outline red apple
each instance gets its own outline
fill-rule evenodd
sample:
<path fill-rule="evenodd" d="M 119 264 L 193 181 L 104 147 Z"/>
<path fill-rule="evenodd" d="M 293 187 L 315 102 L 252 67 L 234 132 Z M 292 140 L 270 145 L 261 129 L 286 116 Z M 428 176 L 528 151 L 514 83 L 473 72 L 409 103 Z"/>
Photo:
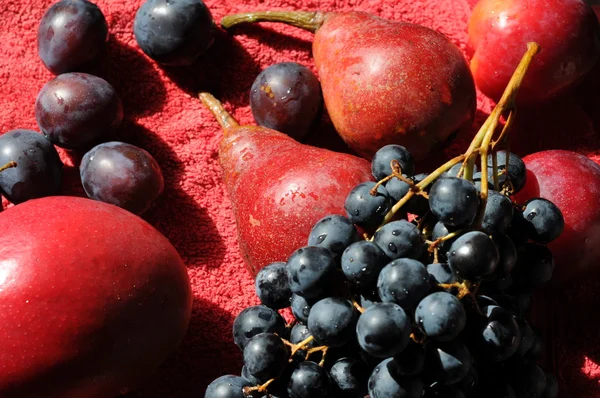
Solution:
<path fill-rule="evenodd" d="M 555 268 L 552 284 L 571 281 L 600 271 L 600 166 L 584 155 L 574 152 L 562 150 L 550 150 L 533 153 L 523 158 L 527 169 L 527 180 L 525 186 L 515 197 L 520 204 L 533 197 L 544 197 L 556 204 L 562 212 L 565 220 L 565 227 L 560 237 L 549 244 L 555 259 Z"/>
<path fill-rule="evenodd" d="M 573 88 L 594 65 L 600 55 L 600 42 L 598 36 L 598 21 L 592 8 L 582 0 L 480 0 L 474 8 L 468 24 L 469 46 L 473 53 L 471 68 L 477 87 L 487 96 L 497 101 L 500 97 L 526 49 L 526 42 L 535 41 L 541 46 L 541 51 L 534 59 L 519 91 L 517 102 L 532 104 L 546 101 Z"/>
<path fill-rule="evenodd" d="M 192 294 L 186 269 L 175 249 L 164 236 L 142 219 L 118 207 L 89 199 L 70 197 L 48 197 L 22 203 L 0 214 L 0 357 L 0 397 L 7 398 L 111 398 L 134 387 L 151 374 L 175 348 L 186 332 L 191 313 Z"/>

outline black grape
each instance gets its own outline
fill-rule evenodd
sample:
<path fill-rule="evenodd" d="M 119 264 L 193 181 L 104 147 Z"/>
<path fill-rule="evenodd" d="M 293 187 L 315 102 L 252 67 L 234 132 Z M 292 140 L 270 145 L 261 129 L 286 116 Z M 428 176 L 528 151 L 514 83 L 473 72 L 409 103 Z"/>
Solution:
<path fill-rule="evenodd" d="M 541 397 L 547 385 L 546 374 L 536 363 L 527 362 L 510 368 L 509 372 L 512 379 L 509 383 L 514 389 L 516 397 Z"/>
<path fill-rule="evenodd" d="M 521 355 L 519 356 L 524 356 L 526 352 L 530 350 L 533 345 L 535 335 L 532 329 L 528 323 L 524 320 L 519 318 L 515 318 L 516 323 L 519 327 L 520 335 L 521 336 L 516 354 Z"/>
<path fill-rule="evenodd" d="M 376 152 L 371 161 L 371 165 L 372 173 L 376 180 L 380 180 L 392 174 L 391 163 L 394 160 L 398 161 L 401 173 L 409 176 L 414 173 L 414 161 L 410 152 L 403 146 L 395 144 L 389 144 L 381 148 Z"/>
<path fill-rule="evenodd" d="M 406 182 L 398 178 L 394 177 L 385 183 L 385 187 L 392 199 L 396 202 L 400 200 L 408 193 L 410 189 L 410 185 Z M 413 196 L 409 201 L 415 198 Z M 407 204 L 404 206 L 408 206 L 408 202 Z"/>
<path fill-rule="evenodd" d="M 389 363 L 389 365 L 394 367 L 396 373 L 400 375 L 417 375 L 423 372 L 426 361 L 425 345 L 416 342 L 411 339 L 403 351 L 393 357 L 394 361 Z"/>
<path fill-rule="evenodd" d="M 402 258 L 411 258 L 416 259 L 420 257 L 423 251 L 424 241 L 420 231 L 416 225 L 405 220 L 398 220 L 386 224 L 375 232 L 373 242 L 379 246 L 391 260 Z"/>
<path fill-rule="evenodd" d="M 364 311 L 359 318 L 356 327 L 356 333 L 360 347 L 371 356 L 381 358 L 387 358 L 398 354 L 404 350 L 410 339 L 411 327 L 411 323 L 410 319 L 405 312 L 399 305 L 392 303 L 375 303 Z"/>
<path fill-rule="evenodd" d="M 354 243 L 348 246 L 343 253 L 341 259 L 341 267 L 347 279 L 355 284 L 362 289 L 376 288 L 377 278 L 381 270 L 387 264 L 391 261 L 381 248 L 371 241 L 362 240 Z"/>
<path fill-rule="evenodd" d="M 243 388 L 253 386 L 250 382 L 242 377 L 233 375 L 224 375 L 216 379 L 208 385 L 204 397 L 207 398 L 247 398 L 243 392 Z"/>
<path fill-rule="evenodd" d="M 534 243 L 528 243 L 517 248 L 517 262 L 512 272 L 512 277 L 515 285 L 522 293 L 529 293 L 546 283 L 551 279 L 554 268 L 554 262 L 552 253 L 548 247 Z"/>
<path fill-rule="evenodd" d="M 433 185 L 429 193 L 429 205 L 432 212 L 440 221 L 449 226 L 462 226 L 470 223 L 474 218 L 477 212 L 479 204 L 479 198 L 475 187 L 472 182 L 460 178 L 452 177 L 438 179 Z"/>
<path fill-rule="evenodd" d="M 480 335 L 480 347 L 484 354 L 484 358 L 493 361 L 504 361 L 513 355 L 518 349 L 521 337 L 520 330 L 512 314 L 501 306 L 491 306 L 482 308 L 482 312 L 486 317 L 486 323 Z"/>
<path fill-rule="evenodd" d="M 138 10 L 135 16 L 133 28 L 136 41 L 144 53 L 162 65 L 183 66 L 191 65 L 198 57 L 206 52 L 213 45 L 215 27 L 211 13 L 202 0 L 146 0 Z"/>
<path fill-rule="evenodd" d="M 368 230 L 373 230 L 379 226 L 392 206 L 392 200 L 384 186 L 378 186 L 374 196 L 370 191 L 377 185 L 373 182 L 369 181 L 360 184 L 353 188 L 346 198 L 344 206 L 348 217 L 352 222 L 358 226 Z"/>
<path fill-rule="evenodd" d="M 327 249 L 317 246 L 307 246 L 296 250 L 292 253 L 287 262 L 287 269 L 291 291 L 295 294 L 302 296 L 308 299 L 317 298 L 321 296 L 327 289 L 335 271 L 336 267 L 335 259 L 333 253 Z"/>
<path fill-rule="evenodd" d="M 415 320 L 422 331 L 426 336 L 439 341 L 450 341 L 459 335 L 464 328 L 466 323 L 466 314 L 464 308 L 458 298 L 451 294 L 446 292 L 435 292 L 425 297 L 418 305 L 415 314 Z"/>
<path fill-rule="evenodd" d="M 107 141 L 115 137 L 115 132 L 120 125 L 123 117 L 123 109 L 121 101 L 114 89 L 107 81 L 98 77 L 84 73 L 66 73 L 58 76 L 46 83 L 39 92 L 35 105 L 35 113 L 37 122 L 41 130 L 51 142 L 58 146 L 70 149 L 89 149 L 92 145 Z"/>
<path fill-rule="evenodd" d="M 80 166 L 80 176 L 85 191 L 89 198 L 119 206 L 135 214 L 141 214 L 148 210 L 153 202 L 162 192 L 164 188 L 164 180 L 160 167 L 155 159 L 146 150 L 127 143 L 113 141 L 97 145 L 87 152 L 82 159 Z"/>
<path fill-rule="evenodd" d="M 507 235 L 503 234 L 497 234 L 492 236 L 492 240 L 496 243 L 498 249 L 499 257 L 499 261 L 496 269 L 495 276 L 501 278 L 510 275 L 516 264 L 517 260 L 517 250 L 515 245 L 511 239 Z"/>
<path fill-rule="evenodd" d="M 250 105 L 253 116 L 258 125 L 270 128 L 286 134 L 298 140 L 306 136 L 319 120 L 323 109 L 323 99 L 319 80 L 309 68 L 294 62 L 283 62 L 269 66 L 258 75 L 253 83 L 250 93 Z"/>
<path fill-rule="evenodd" d="M 310 332 L 307 326 L 300 323 L 296 323 L 291 329 L 289 338 L 289 342 L 293 344 L 298 344 L 302 342 L 311 336 Z M 317 346 L 316 342 L 314 339 L 305 345 L 303 349 L 298 350 L 293 358 L 298 358 L 300 362 L 304 360 L 306 356 L 306 350 Z"/>
<path fill-rule="evenodd" d="M 104 15 L 96 5 L 86 0 L 62 0 L 52 5 L 44 14 L 39 24 L 37 39 L 38 54 L 46 68 L 56 75 L 67 72 L 77 71 L 88 67 L 102 55 L 108 39 L 108 26 Z"/>
<path fill-rule="evenodd" d="M 457 383 L 463 379 L 468 374 L 471 367 L 471 355 L 467 348 L 461 342 L 455 341 L 444 343 L 438 343 L 428 346 L 427 365 L 428 377 L 438 383 L 449 385 Z"/>
<path fill-rule="evenodd" d="M 249 373 L 246 366 L 242 366 L 241 374 L 241 378 L 242 377 L 251 383 L 251 385 L 261 385 L 262 381 L 256 377 Z"/>
<path fill-rule="evenodd" d="M 399 305 L 406 310 L 412 310 L 416 307 L 420 300 L 424 298 L 431 288 L 429 275 L 424 265 L 418 261 L 412 259 L 402 258 L 393 261 L 384 267 L 380 273 L 378 278 L 377 285 L 378 294 L 382 301 L 387 302 L 393 302 Z"/>
<path fill-rule="evenodd" d="M 553 375 L 547 372 L 546 373 L 546 387 L 541 397 L 542 398 L 556 398 L 558 395 L 558 383 L 557 378 Z"/>
<path fill-rule="evenodd" d="M 452 244 L 447 255 L 448 262 L 453 269 L 464 279 L 471 281 L 477 281 L 493 274 L 495 271 L 499 262 L 499 253 L 496 245 L 488 235 L 479 231 L 472 231 L 464 234 L 457 238 Z"/>
<path fill-rule="evenodd" d="M 542 198 L 529 199 L 525 204 L 525 208 L 523 211 L 523 216 L 529 228 L 531 239 L 538 243 L 547 244 L 557 238 L 562 232 L 564 228 L 564 219 L 562 213 L 558 207 L 552 202 Z"/>
<path fill-rule="evenodd" d="M 455 228 L 447 226 L 439 221 L 434 224 L 432 231 L 431 241 L 436 241 L 441 238 L 445 237 L 451 233 L 454 232 Z M 444 240 L 437 245 L 438 251 L 438 260 L 442 261 L 446 261 L 447 257 L 447 252 L 451 245 L 457 238 L 457 236 Z"/>
<path fill-rule="evenodd" d="M 357 314 L 353 305 L 349 300 L 333 297 L 328 297 L 319 301 L 312 306 L 308 319 L 307 325 L 309 331 L 319 345 L 326 345 L 332 347 L 338 347 L 343 345 L 350 341 L 355 335 L 355 330 L 357 319 Z"/>
<path fill-rule="evenodd" d="M 345 357 L 338 360 L 333 364 L 330 370 L 330 375 L 336 396 L 351 398 L 364 398 L 367 393 L 367 384 L 369 373 L 367 365 L 362 361 L 352 358 Z"/>
<path fill-rule="evenodd" d="M 243 352 L 244 365 L 248 373 L 260 380 L 264 382 L 279 375 L 288 361 L 289 357 L 288 347 L 284 343 L 279 336 L 272 333 L 261 333 L 252 337 L 247 343 Z"/>
<path fill-rule="evenodd" d="M 444 386 L 438 387 L 436 386 L 426 392 L 423 398 L 464 398 L 466 397 L 463 391 L 453 386 Z"/>
<path fill-rule="evenodd" d="M 293 314 L 297 321 L 306 324 L 308 320 L 308 316 L 310 312 L 312 306 L 317 300 L 308 300 L 301 296 L 296 294 L 292 294 L 290 305 Z"/>
<path fill-rule="evenodd" d="M 0 167 L 12 161 L 16 162 L 17 166 L 0 172 L 0 191 L 11 203 L 18 204 L 33 199 L 57 194 L 60 188 L 63 174 L 63 164 L 55 148 L 50 141 L 41 134 L 35 131 L 19 129 L 6 132 L 0 136 Z"/>
<path fill-rule="evenodd" d="M 314 362 L 310 361 L 306 361 L 299 364 L 292 374 L 288 386 L 287 391 L 290 398 L 324 398 L 329 397 L 332 382 L 329 375 L 325 369 Z"/>
<path fill-rule="evenodd" d="M 501 380 L 494 380 L 489 382 L 485 381 L 487 382 L 479 384 L 475 397 L 496 398 L 520 398 L 525 396 L 517 396 L 514 389 L 510 385 L 505 382 Z"/>
<path fill-rule="evenodd" d="M 513 193 L 519 192 L 525 184 L 526 180 L 526 167 L 523 161 L 519 156 L 512 152 L 509 153 L 507 158 L 507 153 L 504 149 L 496 153 L 497 159 L 497 164 L 499 176 L 498 181 L 501 188 L 507 180 L 510 181 L 513 186 Z M 487 159 L 488 173 L 488 181 L 491 187 L 493 187 L 493 154 L 489 154 Z"/>
<path fill-rule="evenodd" d="M 348 218 L 341 215 L 328 215 L 317 221 L 312 228 L 308 240 L 308 246 L 320 246 L 328 249 L 337 256 L 341 256 L 344 250 L 353 243 L 359 241 L 360 237 L 356 228 Z"/>
<path fill-rule="evenodd" d="M 243 351 L 248 341 L 254 336 L 258 334 L 268 332 L 277 334 L 282 337 L 285 333 L 285 321 L 278 312 L 270 308 L 261 305 L 249 307 L 240 312 L 236 317 L 233 323 L 233 336 L 235 344 Z"/>
<path fill-rule="evenodd" d="M 397 371 L 397 366 L 393 365 L 394 358 L 389 358 L 382 361 L 372 372 L 368 382 L 368 390 L 370 398 L 419 398 L 423 395 L 424 387 L 422 380 L 418 377 L 406 376 L 400 375 Z"/>
<path fill-rule="evenodd" d="M 257 274 L 255 278 L 255 289 L 257 297 L 260 299 L 262 304 L 273 309 L 281 309 L 290 306 L 291 292 L 286 267 L 286 263 L 282 262 L 277 262 L 268 265 L 261 269 Z"/>
<path fill-rule="evenodd" d="M 448 263 L 434 263 L 426 265 L 426 269 L 435 284 L 452 284 L 458 282 L 458 278 L 455 272 Z"/>
<path fill-rule="evenodd" d="M 504 233 L 512 221 L 513 215 L 513 206 L 510 198 L 494 190 L 488 191 L 488 196 L 481 226 L 484 231 L 490 233 Z"/>
<path fill-rule="evenodd" d="M 536 362 L 542 359 L 544 352 L 545 346 L 545 342 L 542 338 L 541 335 L 534 330 L 534 334 L 532 343 L 530 349 L 525 353 L 524 358 L 528 361 L 532 362 Z"/>

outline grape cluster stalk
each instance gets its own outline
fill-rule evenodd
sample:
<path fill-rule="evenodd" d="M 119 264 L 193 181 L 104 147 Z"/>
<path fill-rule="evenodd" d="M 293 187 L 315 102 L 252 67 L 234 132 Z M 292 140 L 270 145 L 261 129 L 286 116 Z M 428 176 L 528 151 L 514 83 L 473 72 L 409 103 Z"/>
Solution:
<path fill-rule="evenodd" d="M 209 384 L 204 398 L 283 397 L 295 398 L 344 397 L 369 398 L 556 397 L 559 389 L 556 377 L 540 368 L 544 343 L 540 332 L 526 320 L 534 291 L 551 279 L 554 263 L 546 244 L 557 238 L 565 227 L 562 213 L 551 201 L 535 197 L 524 203 L 515 203 L 511 196 L 524 186 L 526 171 L 523 161 L 507 147 L 505 140 L 516 115 L 514 98 L 539 45 L 530 43 L 505 92 L 465 152 L 428 174 L 414 174 L 414 161 L 409 151 L 401 145 L 386 145 L 377 152 L 371 162 L 374 179 L 357 185 L 348 195 L 344 204 L 346 215 L 327 215 L 312 227 L 306 246 L 297 249 L 286 261 L 269 264 L 256 275 L 255 288 L 261 304 L 244 309 L 233 322 L 234 341 L 243 352 L 243 366 L 239 375 L 223 375 Z M 295 320 L 287 325 L 278 311 L 290 306 Z M 506 122 L 500 129 L 500 119 L 505 115 Z"/>

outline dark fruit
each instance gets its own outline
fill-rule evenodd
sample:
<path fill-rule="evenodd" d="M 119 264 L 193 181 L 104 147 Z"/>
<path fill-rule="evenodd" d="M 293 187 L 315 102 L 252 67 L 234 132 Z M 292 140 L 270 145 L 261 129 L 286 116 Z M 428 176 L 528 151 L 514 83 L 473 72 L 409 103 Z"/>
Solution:
<path fill-rule="evenodd" d="M 250 90 L 250 105 L 256 124 L 276 130 L 288 135 L 297 140 L 307 135 L 317 122 L 323 107 L 323 100 L 319 81 L 312 71 L 305 66 L 292 62 L 284 62 L 270 66 L 262 71 L 256 78 Z"/>
<path fill-rule="evenodd" d="M 50 141 L 41 134 L 35 131 L 18 129 L 10 131 L 0 136 L 0 164 L 4 165 L 11 161 L 17 162 L 17 166 L 0 172 L 0 191 L 9 201 L 15 204 L 21 203 L 31 199 L 54 195 L 58 193 L 61 183 L 63 172 L 63 165 L 56 150 Z"/>
<path fill-rule="evenodd" d="M 86 0 L 61 0 L 50 7 L 41 19 L 37 35 L 38 53 L 45 67 L 56 75 L 67 72 L 77 71 L 87 67 L 101 56 L 108 39 L 108 26 L 104 15 L 96 5 Z"/>
<path fill-rule="evenodd" d="M 214 22 L 210 11 L 202 0 L 148 0 L 141 5 L 136 14 L 133 27 L 136 40 L 141 49 L 151 58 L 161 64 L 177 66 L 186 66 L 192 64 L 196 59 L 210 48 L 214 40 Z"/>
<path fill-rule="evenodd" d="M 98 145 L 85 154 L 80 164 L 80 174 L 83 186 L 88 196 L 93 199 L 102 201 L 116 205 L 137 214 L 141 214 L 146 211 L 157 197 L 162 193 L 164 186 L 164 180 L 159 166 L 155 159 L 146 151 L 133 145 L 120 142 L 109 142 Z"/>
<path fill-rule="evenodd" d="M 36 120 L 41 130 L 54 145 L 70 149 L 87 149 L 94 144 L 110 140 L 121 123 L 123 116 L 123 107 L 120 99 L 112 86 L 102 78 L 83 73 L 66 73 L 58 76 L 44 85 L 38 95 L 35 106 Z"/>

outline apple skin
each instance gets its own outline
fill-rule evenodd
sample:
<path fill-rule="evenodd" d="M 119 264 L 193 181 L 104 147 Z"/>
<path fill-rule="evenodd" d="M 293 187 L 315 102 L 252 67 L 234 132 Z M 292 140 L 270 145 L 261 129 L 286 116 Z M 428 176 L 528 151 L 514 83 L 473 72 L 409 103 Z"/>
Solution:
<path fill-rule="evenodd" d="M 89 199 L 63 196 L 31 200 L 8 209 L 0 214 L 0 318 L 0 396 L 4 398 L 84 398 L 111 398 L 136 387 L 152 373 L 174 350 L 185 334 L 191 316 L 192 294 L 186 269 L 178 253 L 166 238 L 144 220 L 118 207 Z"/>
<path fill-rule="evenodd" d="M 582 0 L 481 0 L 474 6 L 468 25 L 468 40 L 469 52 L 473 54 L 470 65 L 476 85 L 484 94 L 494 100 L 498 101 L 525 51 L 527 42 L 534 41 L 541 45 L 541 50 L 533 60 L 519 91 L 517 103 L 531 105 L 541 103 L 573 89 L 592 68 L 600 56 L 600 42 L 598 36 L 598 20 L 592 8 Z"/>
<path fill-rule="evenodd" d="M 600 272 L 600 165 L 583 155 L 575 152 L 562 150 L 548 150 L 527 155 L 523 159 L 527 168 L 527 180 L 523 189 L 515 195 L 518 203 L 524 203 L 528 198 L 541 197 L 549 200 L 556 204 L 564 215 L 565 227 L 561 236 L 548 245 L 554 255 L 555 267 L 551 285 L 569 283 L 586 276 Z"/>

